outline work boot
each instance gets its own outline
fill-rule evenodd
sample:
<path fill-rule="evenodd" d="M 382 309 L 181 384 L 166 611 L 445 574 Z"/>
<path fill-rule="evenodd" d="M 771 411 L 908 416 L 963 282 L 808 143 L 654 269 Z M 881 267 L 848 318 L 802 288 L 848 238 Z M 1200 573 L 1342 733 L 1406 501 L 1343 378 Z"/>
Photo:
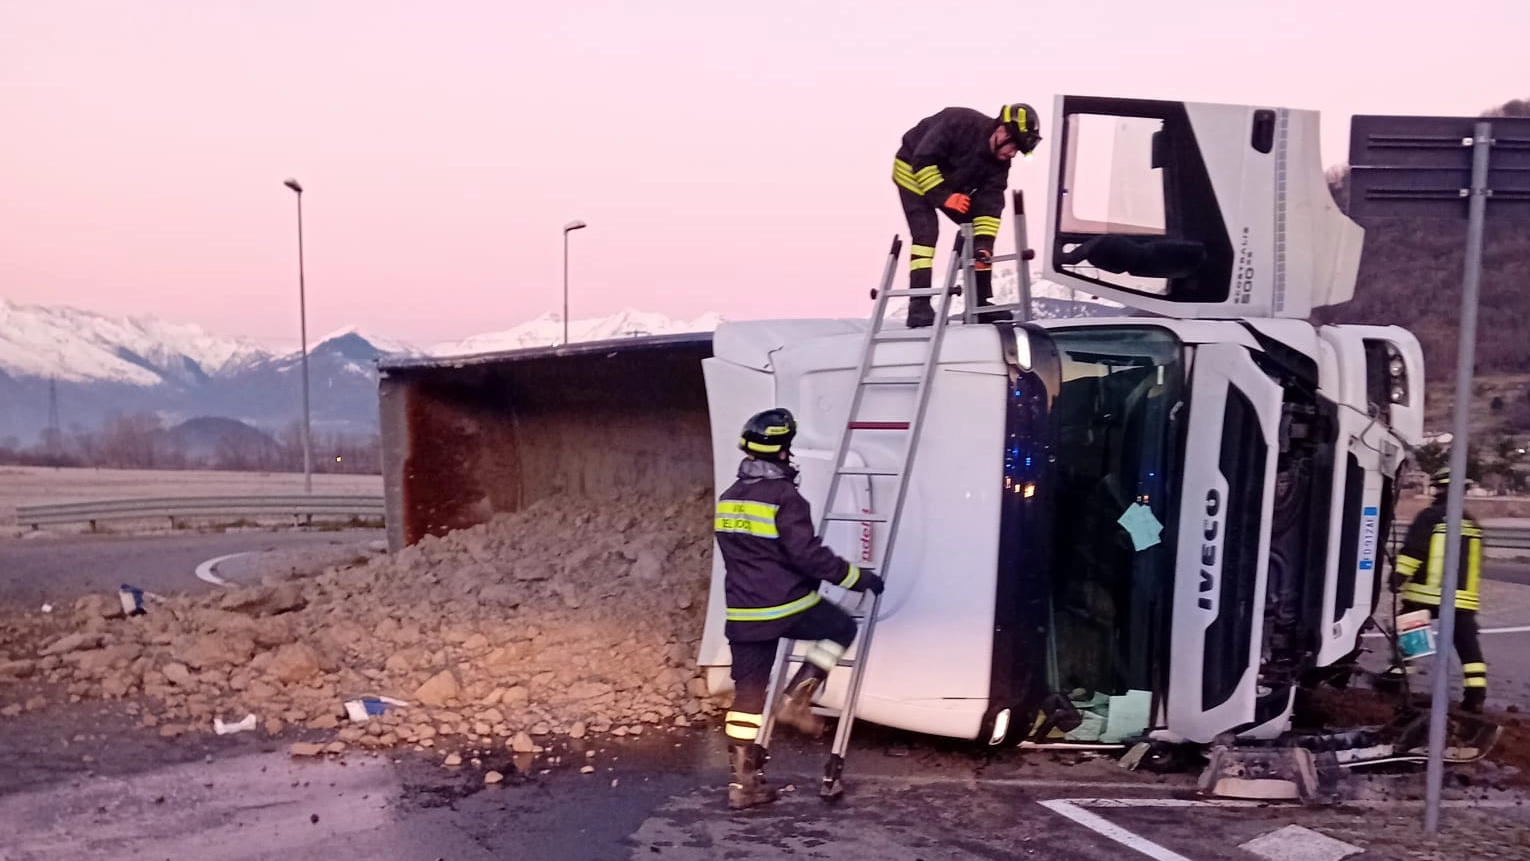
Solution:
<path fill-rule="evenodd" d="M 813 698 L 826 680 L 826 672 L 812 663 L 804 663 L 788 687 L 784 698 L 776 713 L 776 719 L 806 736 L 815 738 L 822 734 L 824 720 L 812 712 Z"/>
<path fill-rule="evenodd" d="M 934 321 L 934 310 L 929 296 L 910 297 L 906 319 L 907 327 L 911 329 L 932 326 Z M 930 289 L 932 285 L 932 271 L 927 269 L 910 271 L 909 290 L 923 290 Z"/>
<path fill-rule="evenodd" d="M 1461 705 L 1462 711 L 1474 714 L 1481 714 L 1484 710 L 1486 694 L 1486 690 L 1481 688 L 1469 688 L 1464 691 Z"/>
<path fill-rule="evenodd" d="M 777 790 L 767 785 L 763 777 L 764 751 L 758 744 L 729 742 L 729 758 L 731 775 L 728 802 L 730 809 L 739 810 L 772 802 L 777 799 Z"/>
<path fill-rule="evenodd" d="M 976 296 L 974 297 L 975 321 L 979 323 L 990 323 L 1013 320 L 1013 315 L 1007 311 L 989 311 L 981 310 L 986 306 L 993 305 L 992 278 L 992 268 L 974 270 L 974 284 Z"/>
<path fill-rule="evenodd" d="M 933 326 L 934 318 L 934 311 L 929 297 L 915 297 L 910 299 L 906 319 L 907 327 L 911 329 Z"/>

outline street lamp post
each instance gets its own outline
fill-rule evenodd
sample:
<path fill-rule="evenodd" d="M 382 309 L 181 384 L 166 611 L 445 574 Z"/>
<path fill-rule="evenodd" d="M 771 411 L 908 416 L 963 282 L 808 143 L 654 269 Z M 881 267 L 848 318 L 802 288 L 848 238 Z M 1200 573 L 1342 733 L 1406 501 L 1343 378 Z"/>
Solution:
<path fill-rule="evenodd" d="M 563 228 L 564 263 L 563 270 L 563 345 L 569 344 L 569 302 L 568 279 L 569 244 L 568 235 L 571 231 L 586 228 L 587 224 L 580 220 L 575 220 L 566 224 Z"/>
<path fill-rule="evenodd" d="M 310 409 L 308 357 L 306 343 L 306 296 L 303 258 L 302 199 L 303 188 L 295 178 L 288 178 L 282 183 L 296 193 L 299 267 L 300 325 L 303 420 L 301 435 L 303 452 L 305 487 L 305 493 L 312 494 L 312 460 L 310 426 Z"/>

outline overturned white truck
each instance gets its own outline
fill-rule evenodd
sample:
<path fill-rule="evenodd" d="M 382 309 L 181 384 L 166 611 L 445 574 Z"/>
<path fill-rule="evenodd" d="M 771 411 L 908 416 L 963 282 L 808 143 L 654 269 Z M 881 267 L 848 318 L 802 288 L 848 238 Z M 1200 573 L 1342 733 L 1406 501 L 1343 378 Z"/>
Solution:
<path fill-rule="evenodd" d="M 1418 342 L 1398 327 L 1311 325 L 1310 309 L 1351 298 L 1362 232 L 1334 206 L 1320 167 L 1316 114 L 1286 109 L 1064 96 L 1055 104 L 1043 277 L 1127 305 L 1130 315 L 948 326 L 941 348 L 872 650 L 867 657 L 858 716 L 886 726 L 998 744 L 1025 741 L 1061 695 L 1090 717 L 1068 739 L 1109 742 L 1144 736 L 1204 743 L 1227 731 L 1267 739 L 1289 728 L 1296 688 L 1306 674 L 1352 655 L 1378 595 L 1378 541 L 1390 530 L 1395 483 L 1409 447 L 1420 441 L 1424 375 Z M 395 544 L 479 520 L 552 491 L 628 476 L 640 482 L 733 481 L 738 429 L 749 414 L 775 404 L 792 409 L 802 426 L 795 449 L 805 495 L 822 511 L 869 324 L 841 319 L 723 323 L 712 336 L 654 338 L 455 359 L 383 363 L 382 397 L 390 531 Z M 718 689 L 727 684 L 720 559 L 714 560 L 713 587 L 699 659 Z M 836 523 L 824 538 L 849 558 L 880 559 L 882 524 Z M 889 492 L 886 478 L 867 476 L 843 485 L 832 511 L 873 511 Z M 592 427 L 615 419 L 661 452 L 627 465 Z M 905 376 L 923 362 L 924 343 L 890 342 L 877 346 L 875 372 Z M 908 416 L 912 392 L 884 386 L 866 394 L 861 415 Z M 852 462 L 887 462 L 893 439 L 859 431 L 849 446 Z M 825 705 L 839 706 L 846 681 L 838 670 L 825 691 Z"/>

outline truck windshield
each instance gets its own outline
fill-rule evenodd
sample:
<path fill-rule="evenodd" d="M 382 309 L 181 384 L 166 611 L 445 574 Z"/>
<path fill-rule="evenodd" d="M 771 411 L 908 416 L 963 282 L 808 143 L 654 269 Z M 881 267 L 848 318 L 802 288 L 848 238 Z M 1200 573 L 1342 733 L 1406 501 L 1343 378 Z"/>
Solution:
<path fill-rule="evenodd" d="M 1184 377 L 1181 341 L 1168 330 L 1151 326 L 1050 329 L 1061 360 L 1061 388 L 1054 407 L 1059 432 L 1055 467 L 1057 507 L 1049 673 L 1053 689 L 1071 695 L 1075 702 L 1162 688 L 1154 682 L 1160 654 L 1167 649 L 1174 560 L 1171 525 L 1178 506 L 1179 419 Z"/>

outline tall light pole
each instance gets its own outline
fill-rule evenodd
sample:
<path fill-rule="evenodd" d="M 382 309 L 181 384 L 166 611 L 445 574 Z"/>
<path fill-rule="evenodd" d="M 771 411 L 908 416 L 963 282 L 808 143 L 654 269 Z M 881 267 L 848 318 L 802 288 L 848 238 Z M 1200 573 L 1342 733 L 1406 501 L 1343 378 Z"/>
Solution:
<path fill-rule="evenodd" d="M 297 211 L 300 311 L 300 336 L 303 409 L 302 440 L 305 486 L 305 493 L 312 493 L 312 459 L 310 435 L 309 379 L 308 358 L 306 343 L 306 304 L 303 256 L 302 209 L 302 198 L 303 188 L 295 178 L 287 178 L 283 184 L 295 192 L 297 201 Z"/>
<path fill-rule="evenodd" d="M 581 220 L 575 220 L 564 225 L 563 230 L 564 261 L 563 272 L 563 344 L 567 345 L 569 341 L 569 304 L 568 277 L 569 243 L 568 235 L 571 231 L 586 228 L 587 224 Z"/>

